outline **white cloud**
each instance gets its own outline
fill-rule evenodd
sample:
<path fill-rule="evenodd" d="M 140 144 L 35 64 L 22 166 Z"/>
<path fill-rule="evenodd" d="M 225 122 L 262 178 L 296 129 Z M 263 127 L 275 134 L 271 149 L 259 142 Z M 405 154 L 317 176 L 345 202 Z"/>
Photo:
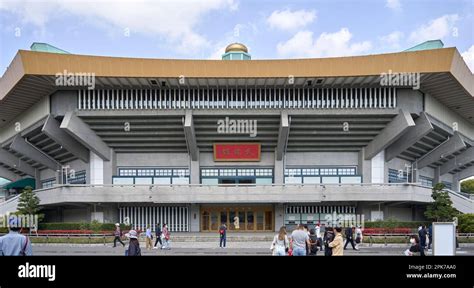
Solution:
<path fill-rule="evenodd" d="M 88 22 L 103 28 L 108 27 L 122 31 L 126 28 L 130 29 L 131 34 L 136 33 L 149 36 L 161 37 L 170 43 L 176 45 L 177 49 L 192 52 L 191 49 L 199 49 L 210 45 L 208 40 L 196 31 L 196 27 L 204 16 L 212 11 L 225 9 L 233 11 L 239 7 L 235 0 L 209 0 L 203 1 L 181 0 L 174 1 L 166 0 L 98 0 L 94 1 L 62 0 L 35 1 L 27 0 L 2 0 L 1 10 L 5 10 L 18 16 L 22 24 L 32 24 L 43 28 L 60 11 L 77 16 Z"/>
<path fill-rule="evenodd" d="M 316 11 L 312 10 L 308 11 L 304 10 L 291 11 L 288 9 L 281 11 L 277 10 L 272 12 L 272 13 L 266 20 L 268 24 L 271 28 L 274 28 L 282 30 L 292 30 L 304 27 L 309 24 L 313 22 L 316 18 Z"/>
<path fill-rule="evenodd" d="M 299 32 L 286 42 L 277 44 L 277 53 L 283 57 L 330 57 L 356 55 L 366 53 L 373 47 L 370 41 L 351 43 L 352 34 L 350 32 L 347 28 L 341 28 L 338 32 L 332 33 L 323 33 L 315 40 L 313 36 L 313 32 L 307 31 L 301 31 Z"/>
<path fill-rule="evenodd" d="M 387 35 L 382 36 L 379 38 L 382 43 L 383 48 L 391 48 L 396 49 L 400 48 L 400 42 L 404 36 L 404 33 L 400 31 L 395 31 Z"/>
<path fill-rule="evenodd" d="M 387 0 L 386 3 L 386 7 L 387 7 L 393 10 L 397 11 L 401 10 L 401 5 L 400 0 Z"/>
<path fill-rule="evenodd" d="M 461 18 L 456 14 L 450 14 L 448 15 L 444 15 L 440 17 L 430 21 L 430 22 L 421 26 L 411 33 L 409 39 L 410 41 L 420 43 L 424 41 L 430 40 L 441 39 L 449 35 L 453 30 L 455 23 Z"/>
<path fill-rule="evenodd" d="M 472 73 L 473 71 L 474 73 L 474 45 L 472 45 L 469 49 L 461 54 L 464 59 L 464 60 L 470 69 Z"/>

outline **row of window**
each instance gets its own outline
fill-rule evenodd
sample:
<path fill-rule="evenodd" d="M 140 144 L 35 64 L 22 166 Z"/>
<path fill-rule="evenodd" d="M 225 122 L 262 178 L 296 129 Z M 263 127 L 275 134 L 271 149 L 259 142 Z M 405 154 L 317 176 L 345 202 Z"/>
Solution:
<path fill-rule="evenodd" d="M 229 168 L 211 169 L 205 168 L 207 169 L 201 169 L 201 177 L 216 177 L 223 176 L 221 177 L 236 176 L 252 176 L 261 177 L 268 176 L 273 177 L 273 168 L 239 168 L 235 169 Z"/>
<path fill-rule="evenodd" d="M 356 175 L 356 168 L 354 167 L 344 167 L 340 168 L 334 167 L 336 168 L 293 168 L 285 169 L 285 176 L 309 176 L 328 175 L 332 175 L 336 176 L 341 175 Z"/>
<path fill-rule="evenodd" d="M 73 184 L 86 184 L 86 171 L 82 170 L 74 173 L 69 173 L 68 175 L 67 182 L 64 183 Z M 56 183 L 56 178 L 50 178 L 41 181 L 42 185 L 42 188 L 49 188 L 53 187 Z M 65 180 L 63 177 L 63 181 Z"/>
<path fill-rule="evenodd" d="M 119 171 L 119 176 L 136 176 L 140 177 L 143 176 L 175 176 L 184 177 L 189 176 L 189 169 L 185 168 L 172 169 L 170 168 L 162 168 L 158 169 L 150 168 L 120 168 Z"/>

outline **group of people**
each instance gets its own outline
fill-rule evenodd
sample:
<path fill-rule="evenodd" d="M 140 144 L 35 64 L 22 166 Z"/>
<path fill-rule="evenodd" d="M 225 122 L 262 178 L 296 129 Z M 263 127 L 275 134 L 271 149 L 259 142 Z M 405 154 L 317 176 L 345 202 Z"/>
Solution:
<path fill-rule="evenodd" d="M 424 225 L 420 225 L 418 228 L 418 235 L 414 234 L 410 236 L 410 247 L 403 253 L 407 256 L 425 256 L 425 251 L 426 249 L 430 250 L 432 243 L 432 224 L 428 228 Z"/>
<path fill-rule="evenodd" d="M 299 224 L 289 237 L 288 237 L 285 225 L 281 227 L 278 234 L 274 236 L 272 243 L 270 248 L 273 256 L 284 256 L 288 255 L 295 256 L 316 256 L 318 251 L 323 251 L 323 245 L 324 247 L 324 256 L 341 256 L 350 242 L 354 250 L 359 250 L 358 246 L 362 241 L 363 238 L 361 226 L 353 227 L 355 226 L 345 228 L 345 235 L 346 241 L 345 246 L 341 227 L 334 227 L 336 228 L 321 226 L 318 223 L 313 229 L 309 229 L 306 225 Z"/>
<path fill-rule="evenodd" d="M 166 223 L 161 226 L 158 222 L 155 227 L 155 233 L 156 239 L 154 245 L 152 245 L 153 237 L 154 237 L 150 226 L 147 226 L 145 233 L 145 237 L 146 249 L 158 249 L 157 243 L 160 243 L 160 249 L 170 249 L 170 232 Z M 129 246 L 124 254 L 127 256 L 141 256 L 141 250 L 140 245 L 138 239 L 139 235 L 138 235 L 137 231 L 133 229 L 126 233 L 126 237 L 129 238 Z M 124 246 L 126 245 L 121 241 L 122 233 L 119 223 L 116 223 L 116 228 L 114 234 L 114 247 L 116 247 L 117 240 Z"/>

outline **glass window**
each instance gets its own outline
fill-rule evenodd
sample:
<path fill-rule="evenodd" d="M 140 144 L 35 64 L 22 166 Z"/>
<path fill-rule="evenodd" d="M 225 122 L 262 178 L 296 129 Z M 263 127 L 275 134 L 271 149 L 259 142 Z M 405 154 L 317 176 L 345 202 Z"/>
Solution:
<path fill-rule="evenodd" d="M 255 174 L 255 173 L 254 169 L 238 169 L 237 171 L 237 175 L 240 176 L 254 176 Z"/>
<path fill-rule="evenodd" d="M 203 169 L 201 170 L 201 174 L 203 177 L 212 176 L 218 176 L 219 174 L 219 170 L 217 169 Z"/>
<path fill-rule="evenodd" d="M 324 169 L 320 169 L 320 174 L 323 175 L 337 175 L 337 169 L 335 168 L 322 168 Z"/>
<path fill-rule="evenodd" d="M 236 169 L 220 169 L 219 173 L 220 175 L 218 176 L 236 176 Z"/>
<path fill-rule="evenodd" d="M 153 183 L 152 178 L 153 177 L 136 177 L 135 180 L 135 184 L 151 184 Z"/>
<path fill-rule="evenodd" d="M 332 183 L 339 183 L 339 177 L 321 177 L 321 183 L 331 184 Z"/>
<path fill-rule="evenodd" d="M 258 176 L 273 176 L 273 169 L 255 169 L 255 175 Z"/>
<path fill-rule="evenodd" d="M 154 169 L 137 169 L 137 171 L 136 175 L 139 176 L 154 176 Z"/>
<path fill-rule="evenodd" d="M 172 176 L 172 169 L 157 169 L 155 170 L 156 176 Z"/>
<path fill-rule="evenodd" d="M 307 169 L 302 169 L 302 175 L 319 175 L 319 169 L 311 168 Z"/>
<path fill-rule="evenodd" d="M 321 182 L 320 177 L 309 177 L 307 176 L 303 178 L 303 183 L 312 184 L 317 184 Z"/>
<path fill-rule="evenodd" d="M 273 179 L 271 178 L 256 178 L 256 184 L 263 184 L 263 185 L 267 184 L 271 184 L 273 183 Z"/>
<path fill-rule="evenodd" d="M 182 177 L 189 176 L 189 169 L 174 169 L 173 171 L 173 175 L 176 176 Z"/>
<path fill-rule="evenodd" d="M 354 183 L 361 183 L 361 177 L 359 176 L 343 176 L 341 177 L 340 178 L 340 183 L 345 183 L 349 184 Z"/>
<path fill-rule="evenodd" d="M 219 184 L 218 179 L 219 178 L 203 178 L 201 182 L 202 184 L 207 185 L 217 185 Z"/>
<path fill-rule="evenodd" d="M 171 184 L 171 178 L 165 177 L 155 177 L 153 178 L 154 184 L 162 185 Z"/>
<path fill-rule="evenodd" d="M 189 184 L 189 177 L 173 177 L 172 179 L 172 183 L 175 184 Z"/>
<path fill-rule="evenodd" d="M 113 177 L 113 184 L 122 185 L 124 185 L 133 184 L 134 180 L 134 178 L 132 177 Z"/>
<path fill-rule="evenodd" d="M 338 171 L 338 175 L 355 175 L 356 173 L 355 168 L 339 168 Z"/>
<path fill-rule="evenodd" d="M 285 169 L 285 175 L 292 176 L 297 175 L 301 175 L 301 169 Z"/>
<path fill-rule="evenodd" d="M 136 170 L 134 169 L 119 169 L 119 176 L 137 176 Z"/>
<path fill-rule="evenodd" d="M 292 184 L 298 184 L 302 183 L 302 177 L 285 177 L 285 183 Z"/>

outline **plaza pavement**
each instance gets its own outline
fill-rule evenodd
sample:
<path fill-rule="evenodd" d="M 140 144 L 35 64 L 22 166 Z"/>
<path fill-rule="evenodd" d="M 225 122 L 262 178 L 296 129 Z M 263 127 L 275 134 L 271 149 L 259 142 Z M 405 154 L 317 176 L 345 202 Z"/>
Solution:
<path fill-rule="evenodd" d="M 140 245 L 142 249 L 142 255 L 151 256 L 176 255 L 253 255 L 259 255 L 261 256 L 270 255 L 270 242 L 259 241 L 239 242 L 227 242 L 227 248 L 223 249 L 218 247 L 218 239 L 214 242 L 171 242 L 172 249 L 168 250 L 149 250 L 145 249 L 145 243 L 141 241 Z M 33 244 L 33 255 L 73 255 L 82 256 L 86 255 L 97 256 L 101 255 L 110 256 L 120 256 L 125 254 L 125 248 L 120 245 L 113 249 L 111 242 L 105 245 L 101 244 Z M 360 251 L 356 251 L 349 249 L 350 243 L 348 249 L 344 251 L 344 255 L 355 256 L 380 256 L 384 255 L 399 256 L 403 256 L 403 251 L 407 249 L 409 245 L 401 244 L 374 244 L 371 246 L 365 244 L 360 247 Z M 458 256 L 467 255 L 474 256 L 474 244 L 460 244 L 460 248 L 456 250 Z M 319 252 L 317 256 L 323 256 L 323 252 Z M 426 255 L 433 255 L 430 251 Z"/>

